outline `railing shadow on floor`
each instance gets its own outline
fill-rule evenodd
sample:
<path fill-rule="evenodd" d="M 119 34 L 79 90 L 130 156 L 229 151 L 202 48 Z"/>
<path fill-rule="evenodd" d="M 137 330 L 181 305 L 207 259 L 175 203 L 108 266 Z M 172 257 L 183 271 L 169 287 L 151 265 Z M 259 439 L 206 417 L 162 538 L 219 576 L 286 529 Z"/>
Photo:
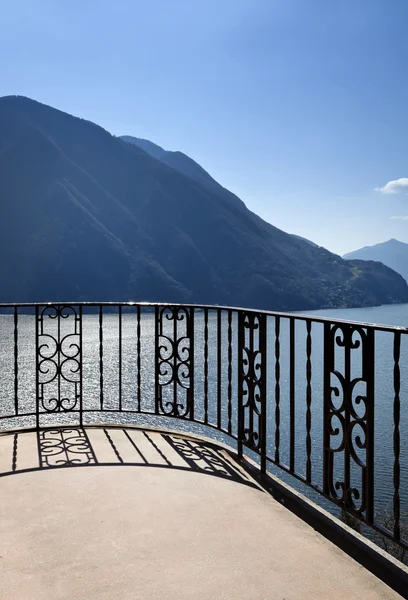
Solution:
<path fill-rule="evenodd" d="M 56 427 L 47 429 L 10 431 L 0 433 L 0 477 L 48 469 L 66 468 L 70 467 L 125 466 L 167 468 L 210 475 L 242 484 L 264 491 L 235 460 L 232 454 L 216 444 L 187 436 L 159 431 L 128 427 L 82 427 Z"/>

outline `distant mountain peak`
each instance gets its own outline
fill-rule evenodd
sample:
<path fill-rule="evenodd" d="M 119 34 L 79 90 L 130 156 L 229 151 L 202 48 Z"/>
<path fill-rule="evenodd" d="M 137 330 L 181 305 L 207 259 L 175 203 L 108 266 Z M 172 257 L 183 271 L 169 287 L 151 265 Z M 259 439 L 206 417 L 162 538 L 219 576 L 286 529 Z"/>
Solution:
<path fill-rule="evenodd" d="M 391 238 L 388 242 L 384 242 L 385 244 L 390 243 L 388 244 L 400 245 L 404 246 L 408 245 L 407 243 L 401 241 L 394 238 Z"/>
<path fill-rule="evenodd" d="M 371 249 L 374 249 L 388 247 L 399 247 L 404 248 L 408 246 L 408 243 L 398 240 L 394 238 L 390 238 L 389 240 L 375 244 L 365 246 L 354 251 L 352 251 L 343 255 L 343 258 L 347 259 L 352 257 L 356 253 L 360 253 L 363 251 L 371 251 Z"/>
<path fill-rule="evenodd" d="M 346 254 L 342 257 L 347 260 L 361 259 L 362 260 L 372 260 L 380 262 L 396 271 L 408 281 L 408 243 L 403 242 L 394 238 L 388 240 L 371 246 L 366 246 L 352 252 Z"/>

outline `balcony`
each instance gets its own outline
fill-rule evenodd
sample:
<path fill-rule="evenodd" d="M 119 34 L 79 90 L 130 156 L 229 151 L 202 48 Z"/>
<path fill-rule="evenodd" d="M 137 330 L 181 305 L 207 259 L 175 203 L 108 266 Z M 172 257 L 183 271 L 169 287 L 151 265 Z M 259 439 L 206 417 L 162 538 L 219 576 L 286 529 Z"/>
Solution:
<path fill-rule="evenodd" d="M 385 547 L 401 558 L 408 544 L 405 538 L 408 495 L 408 439 L 402 434 L 408 425 L 408 412 L 404 403 L 408 389 L 408 330 L 404 329 L 231 308 L 136 304 L 1 305 L 0 470 L 2 490 L 2 570 L 0 597 L 9 598 L 58 598 L 229 598 L 308 597 L 327 598 L 337 585 L 344 597 L 377 598 L 406 596 L 408 573 L 405 566 L 380 548 Z"/>

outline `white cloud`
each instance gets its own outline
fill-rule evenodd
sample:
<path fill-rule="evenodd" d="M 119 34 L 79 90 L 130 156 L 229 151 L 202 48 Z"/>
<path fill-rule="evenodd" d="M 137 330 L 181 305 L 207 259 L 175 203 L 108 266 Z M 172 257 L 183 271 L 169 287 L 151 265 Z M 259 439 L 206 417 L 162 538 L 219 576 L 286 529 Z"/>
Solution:
<path fill-rule="evenodd" d="M 395 220 L 401 220 L 406 221 L 404 220 L 408 221 L 408 216 L 391 216 L 390 219 Z"/>
<path fill-rule="evenodd" d="M 387 183 L 382 187 L 378 187 L 374 188 L 374 192 L 375 191 L 386 194 L 396 194 L 406 192 L 408 192 L 408 178 L 401 178 L 396 180 L 392 180 Z"/>

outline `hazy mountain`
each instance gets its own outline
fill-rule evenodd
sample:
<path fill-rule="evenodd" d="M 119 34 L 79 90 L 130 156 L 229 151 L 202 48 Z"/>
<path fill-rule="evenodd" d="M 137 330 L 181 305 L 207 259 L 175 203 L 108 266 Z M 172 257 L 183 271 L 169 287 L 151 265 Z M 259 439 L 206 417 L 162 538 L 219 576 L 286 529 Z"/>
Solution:
<path fill-rule="evenodd" d="M 367 246 L 344 255 L 343 259 L 357 259 L 379 261 L 391 268 L 403 276 L 408 281 L 408 244 L 394 239 L 387 240 L 388 241 L 371 246 Z"/>
<path fill-rule="evenodd" d="M 146 143 L 143 149 L 113 136 L 99 126 L 22 97 L 0 97 L 0 301 L 139 300 L 230 304 L 284 310 L 309 309 L 331 306 L 353 306 L 408 301 L 408 287 L 401 277 L 383 265 L 358 261 L 344 261 L 340 257 L 281 231 L 250 212 L 238 198 L 201 172 L 198 165 L 180 153 L 166 153 L 159 158 L 152 155 L 152 146 Z"/>

